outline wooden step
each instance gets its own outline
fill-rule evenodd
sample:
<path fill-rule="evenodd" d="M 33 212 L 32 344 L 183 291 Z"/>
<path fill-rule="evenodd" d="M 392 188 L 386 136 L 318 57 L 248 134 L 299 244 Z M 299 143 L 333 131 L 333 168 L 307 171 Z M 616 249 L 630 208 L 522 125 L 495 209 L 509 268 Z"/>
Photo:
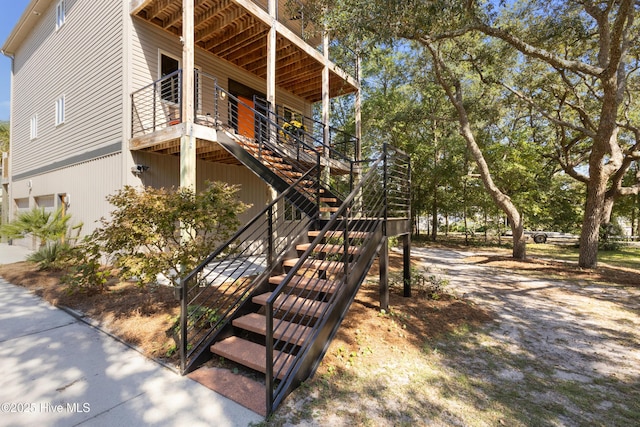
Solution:
<path fill-rule="evenodd" d="M 338 207 L 321 207 L 319 208 L 320 212 L 328 212 L 333 213 L 337 212 L 340 208 Z"/>
<path fill-rule="evenodd" d="M 210 348 L 211 352 L 213 353 L 260 372 L 266 373 L 266 347 L 235 336 L 232 336 L 214 344 Z M 277 378 L 282 379 L 284 375 L 295 359 L 293 355 L 275 350 L 273 351 L 274 366 L 274 374 Z"/>
<path fill-rule="evenodd" d="M 275 318 L 274 323 L 275 327 L 274 338 L 288 342 L 294 343 L 296 345 L 302 345 L 309 337 L 313 329 L 306 326 Z M 232 321 L 233 326 L 256 333 L 266 336 L 266 316 L 256 313 L 252 313 L 238 318 Z"/>
<path fill-rule="evenodd" d="M 303 176 L 304 175 L 300 172 L 294 171 L 288 171 L 284 170 L 286 171 L 280 171 L 281 174 L 287 177 L 297 179 Z"/>
<path fill-rule="evenodd" d="M 344 272 L 344 263 L 339 261 L 318 260 L 312 259 L 308 259 L 303 263 L 302 268 L 302 274 L 307 269 L 323 271 L 330 273 L 339 273 Z M 286 267 L 293 267 L 298 262 L 299 258 L 297 258 L 284 260 L 282 264 Z"/>
<path fill-rule="evenodd" d="M 319 199 L 320 203 L 338 203 L 338 199 L 334 197 L 322 197 Z"/>
<path fill-rule="evenodd" d="M 325 279 L 315 278 L 310 278 L 296 275 L 291 280 L 288 285 L 290 287 L 307 291 L 315 292 L 334 293 L 338 286 L 339 282 Z M 268 282 L 274 285 L 279 285 L 286 278 L 285 274 L 270 277 Z"/>
<path fill-rule="evenodd" d="M 280 295 L 275 301 L 274 306 L 289 312 L 307 316 L 311 316 L 317 318 L 326 310 L 328 303 L 320 301 L 303 298 L 292 295 Z M 266 305 L 267 300 L 271 296 L 272 292 L 269 292 L 252 297 L 253 302 L 260 305 Z"/>
<path fill-rule="evenodd" d="M 368 237 L 370 233 L 364 232 L 350 231 L 348 234 L 349 238 L 356 239 L 360 239 Z M 331 238 L 339 238 L 345 236 L 343 231 L 336 230 L 334 231 L 328 231 L 324 237 Z M 313 230 L 308 232 L 308 237 L 314 238 L 320 235 L 320 231 Z"/>
<path fill-rule="evenodd" d="M 320 244 L 315 247 L 313 252 L 317 253 L 338 254 L 344 254 L 344 245 Z M 311 243 L 304 244 L 296 245 L 296 249 L 303 252 L 307 250 L 311 245 Z M 349 254 L 352 255 L 359 253 L 359 247 L 349 246 L 348 251 Z"/>

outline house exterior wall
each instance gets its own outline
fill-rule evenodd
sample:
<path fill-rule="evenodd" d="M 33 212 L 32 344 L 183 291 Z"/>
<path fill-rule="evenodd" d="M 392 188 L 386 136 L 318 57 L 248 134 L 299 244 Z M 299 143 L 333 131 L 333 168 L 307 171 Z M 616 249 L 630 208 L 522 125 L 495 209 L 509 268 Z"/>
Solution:
<path fill-rule="evenodd" d="M 60 206 L 60 195 L 72 196 L 68 211 L 74 223 L 83 223 L 83 234 L 92 232 L 101 216 L 107 216 L 111 208 L 104 198 L 126 185 L 145 185 L 175 187 L 179 186 L 179 157 L 129 151 L 131 111 L 130 93 L 158 79 L 160 51 L 180 59 L 183 50 L 178 38 L 128 14 L 128 0 L 66 0 L 66 19 L 62 26 L 56 30 L 56 1 L 52 0 L 14 52 L 12 83 L 11 151 L 10 220 L 19 212 L 44 204 L 49 209 Z M 197 187 L 202 188 L 207 180 L 217 180 L 241 185 L 240 199 L 253 207 L 240 218 L 247 221 L 264 206 L 273 195 L 266 184 L 245 167 L 197 161 Z M 266 94 L 265 81 L 202 50 L 196 49 L 195 64 L 202 72 L 215 77 L 220 87 L 227 89 L 231 79 Z M 289 92 L 277 90 L 277 102 L 310 117 L 312 106 Z M 202 114 L 213 113 L 212 81 L 203 79 Z M 55 125 L 56 101 L 62 95 L 66 101 L 64 123 Z M 131 167 L 138 163 L 147 164 L 151 169 L 140 177 L 130 173 Z M 37 138 L 31 138 L 31 121 L 37 114 Z"/>
<path fill-rule="evenodd" d="M 12 82 L 10 210 L 13 218 L 17 212 L 44 204 L 49 210 L 52 199 L 55 207 L 59 207 L 59 194 L 70 194 L 73 200 L 69 210 L 73 221 L 85 223 L 84 232 L 91 232 L 97 219 L 109 212 L 105 196 L 122 185 L 122 149 L 125 133 L 123 126 L 124 96 L 124 2 L 120 0 L 85 1 L 79 0 L 66 0 L 66 15 L 64 24 L 56 30 L 56 0 L 40 13 L 40 18 L 14 53 Z M 56 126 L 56 101 L 64 95 L 64 122 Z M 37 116 L 37 138 L 32 138 L 32 118 Z"/>
<path fill-rule="evenodd" d="M 198 160 L 196 167 L 196 190 L 203 189 L 207 181 L 220 181 L 241 186 L 238 196 L 240 200 L 252 207 L 239 217 L 241 223 L 245 223 L 262 210 L 269 200 L 269 193 L 268 186 L 259 178 L 245 167 L 208 162 Z M 139 184 L 159 188 L 177 188 L 179 184 L 179 157 L 145 152 L 135 152 L 134 156 L 136 163 L 143 164 L 150 168 L 139 176 Z"/>
<path fill-rule="evenodd" d="M 122 0 L 104 0 L 99 2 L 75 0 L 66 0 L 66 20 L 63 26 L 56 31 L 56 2 L 52 3 L 15 54 L 13 88 L 14 108 L 12 112 L 12 177 L 17 180 L 44 173 L 79 162 L 121 150 L 123 134 L 122 118 L 123 64 L 123 30 L 122 13 L 124 5 Z M 65 100 L 65 122 L 59 126 L 55 125 L 55 101 L 64 94 Z M 38 117 L 38 138 L 31 140 L 30 135 L 30 120 L 36 113 Z"/>

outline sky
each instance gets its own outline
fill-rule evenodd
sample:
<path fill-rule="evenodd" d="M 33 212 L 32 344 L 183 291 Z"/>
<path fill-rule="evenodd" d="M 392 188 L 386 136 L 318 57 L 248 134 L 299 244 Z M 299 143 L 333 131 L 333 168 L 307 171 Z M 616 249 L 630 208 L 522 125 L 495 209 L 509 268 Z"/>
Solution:
<path fill-rule="evenodd" d="M 0 47 L 2 46 L 13 29 L 22 14 L 31 0 L 3 0 L 2 13 L 0 13 Z M 10 98 L 11 66 L 11 59 L 5 56 L 0 54 L 0 121 L 5 121 L 9 120 L 10 114 L 10 110 L 9 106 Z"/>

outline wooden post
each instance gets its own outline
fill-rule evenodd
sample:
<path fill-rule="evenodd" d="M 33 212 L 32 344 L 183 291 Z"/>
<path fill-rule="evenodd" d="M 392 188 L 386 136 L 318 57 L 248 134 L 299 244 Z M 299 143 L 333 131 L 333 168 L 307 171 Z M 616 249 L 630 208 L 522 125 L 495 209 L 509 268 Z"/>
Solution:
<path fill-rule="evenodd" d="M 183 0 L 183 22 L 182 87 L 182 109 L 181 114 L 182 118 L 183 132 L 181 138 L 180 165 L 180 187 L 196 190 L 196 141 L 192 131 L 195 115 L 195 79 L 194 72 L 195 68 L 194 51 L 194 0 Z"/>
<path fill-rule="evenodd" d="M 388 271 L 389 260 L 388 257 L 388 239 L 385 235 L 383 238 L 382 244 L 379 255 L 380 291 L 380 308 L 384 310 L 388 310 L 389 306 L 389 294 Z"/>
<path fill-rule="evenodd" d="M 323 134 L 323 146 L 324 144 L 323 155 L 328 159 L 330 156 L 330 152 L 328 148 L 330 145 L 330 129 L 329 125 L 330 119 L 330 72 L 328 64 L 329 64 L 329 43 L 330 43 L 328 31 L 325 29 L 323 36 L 323 51 L 324 61 L 322 75 L 322 112 Z M 327 161 L 323 171 L 322 180 L 324 185 L 328 186 L 330 179 L 330 173 L 329 162 Z"/>
<path fill-rule="evenodd" d="M 277 10 L 277 0 L 269 0 L 268 7 L 270 17 L 272 21 L 271 24 L 267 39 L 267 73 L 266 77 L 267 83 L 267 100 L 269 104 L 270 111 L 275 108 L 276 102 L 276 47 L 277 37 L 276 24 L 278 11 Z"/>

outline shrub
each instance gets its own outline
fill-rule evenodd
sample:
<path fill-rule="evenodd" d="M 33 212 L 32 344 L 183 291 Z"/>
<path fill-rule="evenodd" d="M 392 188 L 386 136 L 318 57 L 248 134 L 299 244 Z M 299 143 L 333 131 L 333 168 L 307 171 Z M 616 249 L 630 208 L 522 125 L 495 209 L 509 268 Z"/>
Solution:
<path fill-rule="evenodd" d="M 72 246 L 68 242 L 64 242 L 57 240 L 59 241 L 50 241 L 33 253 L 27 257 L 27 262 L 28 261 L 38 264 L 38 268 L 41 270 L 62 270 L 66 265 L 65 256 L 72 250 Z"/>
<path fill-rule="evenodd" d="M 115 208 L 108 219 L 101 219 L 100 225 L 79 247 L 86 257 L 76 255 L 72 262 L 73 268 L 64 281 L 73 289 L 101 289 L 110 275 L 100 264 L 100 253 L 108 255 L 120 280 L 135 280 L 143 287 L 157 282 L 158 276 L 163 275 L 176 287 L 179 283 L 181 272 L 190 271 L 220 244 L 229 238 L 239 225 L 237 215 L 248 207 L 237 199 L 238 187 L 218 182 L 208 183 L 205 190 L 197 194 L 188 189 L 169 190 L 148 187 L 140 191 L 128 186 L 106 198 Z"/>
<path fill-rule="evenodd" d="M 44 208 L 39 208 L 35 207 L 30 211 L 20 213 L 15 220 L 5 224 L 0 227 L 0 235 L 13 239 L 24 238 L 31 235 L 34 240 L 34 244 L 39 248 L 43 247 L 47 242 L 59 240 L 63 238 L 68 232 L 68 223 L 70 219 L 70 215 L 62 213 L 64 209 L 60 208 L 54 212 L 46 212 Z"/>

